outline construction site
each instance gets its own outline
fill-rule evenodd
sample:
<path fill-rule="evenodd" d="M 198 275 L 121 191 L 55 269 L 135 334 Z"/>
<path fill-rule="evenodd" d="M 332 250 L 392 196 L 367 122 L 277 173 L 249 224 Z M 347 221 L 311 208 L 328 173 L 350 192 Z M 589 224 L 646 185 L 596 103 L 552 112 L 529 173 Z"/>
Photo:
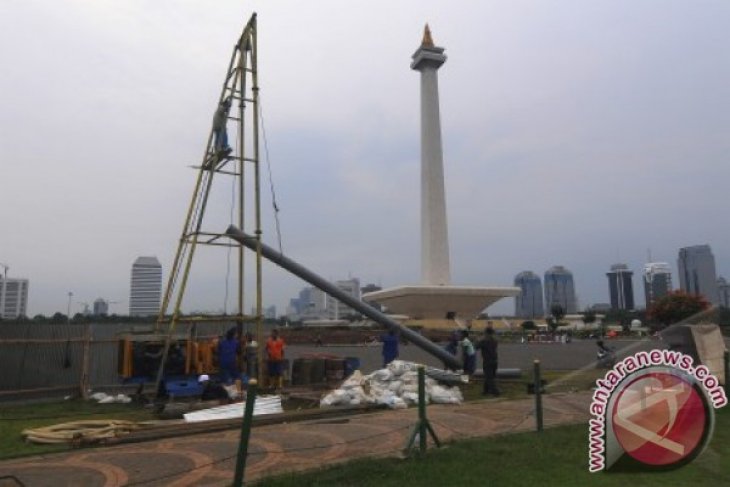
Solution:
<path fill-rule="evenodd" d="M 613 361 L 606 366 L 596 358 L 596 339 L 566 339 L 547 332 L 547 324 L 529 335 L 505 319 L 495 323 L 479 315 L 492 304 L 518 294 L 517 287 L 499 285 L 457 285 L 452 282 L 448 244 L 437 72 L 447 59 L 427 24 L 419 36 L 411 67 L 421 78 L 421 279 L 354 299 L 316 271 L 316 263 L 298 262 L 284 252 L 261 109 L 259 19 L 253 13 L 232 46 L 229 63 L 222 71 L 220 92 L 199 163 L 193 167 L 195 176 L 175 251 L 155 323 L 57 324 L 9 323 L 0 328 L 0 427 L 10 444 L 0 447 L 0 486 L 267 485 L 279 485 L 276 475 L 313 475 L 297 485 L 361 485 L 355 477 L 317 482 L 318 471 L 343 463 L 346 476 L 351 460 L 374 459 L 425 463 L 435 450 L 458 451 L 471 441 L 521 433 L 542 443 L 551 430 L 583 427 L 589 420 L 595 385 L 617 361 L 641 351 L 680 350 L 692 356 L 725 384 L 729 368 L 725 340 L 708 313 L 652 336 L 642 333 L 611 334 L 607 340 Z M 279 327 L 264 320 L 264 262 L 293 275 L 356 311 L 363 319 L 354 327 Z M 201 252 L 215 253 L 227 261 L 225 299 L 235 303 L 232 311 L 219 315 L 196 315 L 184 312 Z M 271 192 L 274 235 L 263 235 L 262 194 Z M 211 215 L 211 201 L 216 198 L 230 202 L 227 228 L 219 227 L 220 215 Z M 380 485 L 449 485 L 442 480 L 389 480 Z M 468 453 L 469 463 L 482 463 L 477 447 Z M 718 425 L 727 428 L 728 416 L 718 411 Z"/>

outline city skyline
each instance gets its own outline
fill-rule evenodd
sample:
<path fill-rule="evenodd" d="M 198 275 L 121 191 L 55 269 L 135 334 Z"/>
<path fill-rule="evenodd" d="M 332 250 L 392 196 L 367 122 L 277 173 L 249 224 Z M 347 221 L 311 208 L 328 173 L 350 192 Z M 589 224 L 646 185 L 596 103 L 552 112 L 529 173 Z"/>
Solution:
<path fill-rule="evenodd" d="M 104 1 L 65 5 L 49 1 L 11 3 L 2 7 L 0 41 L 9 69 L 0 76 L 0 89 L 9 101 L 0 120 L 0 157 L 5 185 L 1 210 L 0 261 L 11 266 L 11 275 L 31 281 L 27 314 L 66 312 L 67 291 L 88 302 L 99 296 L 127 297 L 129 264 L 136 255 L 155 255 L 169 269 L 193 181 L 191 169 L 203 150 L 229 52 L 252 8 L 259 11 L 262 103 L 286 254 L 325 276 L 358 275 L 365 282 L 397 284 L 418 281 L 418 190 L 407 183 L 418 175 L 418 100 L 411 72 L 402 66 L 427 21 L 439 43 L 449 46 L 449 70 L 439 79 L 446 183 L 453 281 L 466 284 L 509 283 L 520 269 L 543 270 L 558 262 L 573 271 L 581 305 L 608 301 L 604 272 L 612 262 L 624 262 L 637 273 L 650 260 L 669 262 L 675 277 L 678 248 L 709 242 L 716 257 L 718 276 L 730 276 L 730 235 L 723 225 L 724 182 L 730 175 L 725 129 L 730 121 L 730 65 L 724 61 L 730 6 L 677 4 L 670 9 L 650 0 L 640 3 L 621 1 L 572 5 L 537 1 L 528 6 L 467 2 L 446 12 L 438 2 L 373 3 L 348 7 L 325 1 L 319 13 L 291 4 L 220 2 L 214 10 L 207 5 L 122 4 Z M 189 309 L 223 309 L 226 260 L 203 254 L 191 278 Z M 265 263 L 264 301 L 282 309 L 303 283 Z M 264 194 L 264 241 L 277 242 L 269 195 Z M 222 230 L 228 225 L 228 201 L 210 201 Z M 290 53 L 305 45 L 318 55 L 292 59 Z M 505 314 L 513 310 L 513 300 L 504 300 L 490 309 Z M 321 27 L 300 32 L 292 27 L 309 22 Z M 48 69 L 54 71 L 54 83 L 39 83 Z M 353 52 L 367 52 L 373 62 L 363 63 Z"/>

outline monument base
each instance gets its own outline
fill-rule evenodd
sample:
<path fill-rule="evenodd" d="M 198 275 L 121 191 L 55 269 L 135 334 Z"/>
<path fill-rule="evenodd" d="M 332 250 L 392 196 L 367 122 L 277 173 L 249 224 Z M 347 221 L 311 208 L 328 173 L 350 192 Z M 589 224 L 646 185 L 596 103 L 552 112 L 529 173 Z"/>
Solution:
<path fill-rule="evenodd" d="M 365 294 L 361 297 L 365 301 L 374 302 L 386 307 L 389 313 L 406 315 L 413 319 L 450 319 L 454 318 L 469 319 L 475 318 L 486 308 L 502 298 L 515 296 L 520 293 L 520 288 L 510 287 L 487 287 L 414 285 L 391 288 Z"/>

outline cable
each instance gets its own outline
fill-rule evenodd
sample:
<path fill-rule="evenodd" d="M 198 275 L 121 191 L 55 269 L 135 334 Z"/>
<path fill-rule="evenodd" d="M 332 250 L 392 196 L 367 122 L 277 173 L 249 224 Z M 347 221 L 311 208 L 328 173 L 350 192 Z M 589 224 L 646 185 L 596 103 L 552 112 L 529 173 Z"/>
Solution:
<path fill-rule="evenodd" d="M 274 210 L 274 214 L 279 250 L 282 255 L 283 251 L 279 217 L 279 212 L 280 210 L 276 198 L 270 161 L 267 136 L 266 133 L 261 99 L 259 96 L 259 113 L 261 121 L 261 125 L 264 144 L 264 147 L 269 179 L 270 190 L 272 198 L 272 205 Z"/>
<path fill-rule="evenodd" d="M 229 246 L 227 250 L 225 283 L 224 304 L 223 309 L 225 314 L 227 314 L 228 303 L 229 299 L 229 285 L 231 265 L 231 252 L 233 247 Z M 234 220 L 235 201 L 236 191 L 236 179 L 234 176 L 231 180 L 231 200 L 229 216 L 230 216 L 230 220 L 229 224 L 233 226 Z M 244 167 L 243 158 L 243 154 L 240 154 L 241 161 L 240 164 L 240 169 L 241 173 L 239 177 L 243 178 Z M 239 131 L 236 131 L 236 147 L 240 147 Z"/>

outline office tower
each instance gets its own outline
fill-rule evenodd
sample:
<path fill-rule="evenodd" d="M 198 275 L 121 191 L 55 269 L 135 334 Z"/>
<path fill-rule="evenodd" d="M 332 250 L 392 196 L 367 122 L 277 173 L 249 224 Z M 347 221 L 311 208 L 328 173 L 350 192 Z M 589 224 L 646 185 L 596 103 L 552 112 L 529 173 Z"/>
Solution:
<path fill-rule="evenodd" d="M 277 309 L 275 305 L 270 305 L 270 306 L 262 308 L 262 315 L 263 319 L 268 320 L 273 320 L 277 318 Z M 256 316 L 256 308 L 254 305 L 251 309 L 251 316 Z"/>
<path fill-rule="evenodd" d="M 627 265 L 623 264 L 614 264 L 606 275 L 608 277 L 611 307 L 614 310 L 635 310 L 632 280 L 633 272 L 629 270 Z"/>
<path fill-rule="evenodd" d="M 137 258 L 132 266 L 131 275 L 129 310 L 130 316 L 149 316 L 158 315 L 160 308 L 160 304 L 162 280 L 162 270 L 161 265 L 156 257 L 143 256 Z"/>
<path fill-rule="evenodd" d="M 576 313 L 577 309 L 573 276 L 571 272 L 562 266 L 554 266 L 545 272 L 544 279 L 545 309 L 548 314 L 553 305 L 557 304 L 561 305 L 566 314 L 571 314 Z"/>
<path fill-rule="evenodd" d="M 348 316 L 359 315 L 356 311 L 332 297 L 328 295 L 328 302 L 327 306 L 328 310 L 328 317 L 331 319 L 342 319 Z M 355 278 L 344 280 L 339 280 L 335 282 L 335 285 L 346 294 L 359 301 L 361 298 L 361 291 L 359 279 Z"/>
<path fill-rule="evenodd" d="M 514 286 L 520 288 L 520 292 L 515 298 L 515 317 L 520 318 L 539 318 L 544 316 L 543 293 L 542 284 L 538 275 L 531 271 L 523 271 L 516 276 L 514 280 Z"/>
<path fill-rule="evenodd" d="M 719 277 L 717 281 L 718 295 L 718 305 L 726 308 L 730 308 L 730 286 L 724 277 Z"/>
<path fill-rule="evenodd" d="M 304 305 L 304 307 L 301 313 L 301 318 L 307 320 L 319 320 L 328 318 L 328 311 L 327 307 L 328 301 L 328 295 L 323 291 L 315 287 L 310 287 L 307 294 L 308 300 Z"/>
<path fill-rule="evenodd" d="M 680 288 L 688 293 L 701 295 L 709 302 L 716 305 L 718 301 L 717 283 L 717 279 L 715 267 L 715 260 L 709 245 L 697 245 L 679 249 L 678 268 L 680 283 Z"/>
<path fill-rule="evenodd" d="M 5 319 L 13 319 L 27 315 L 27 305 L 29 281 L 27 279 L 5 278 L 0 275 L 0 318 Z"/>
<path fill-rule="evenodd" d="M 671 271 L 668 263 L 662 262 L 645 263 L 643 274 L 645 297 L 647 309 L 651 307 L 655 301 L 666 295 L 672 291 L 672 282 Z"/>
<path fill-rule="evenodd" d="M 108 302 L 101 298 L 99 298 L 94 301 L 93 306 L 93 316 L 104 316 L 108 314 L 109 304 Z"/>

